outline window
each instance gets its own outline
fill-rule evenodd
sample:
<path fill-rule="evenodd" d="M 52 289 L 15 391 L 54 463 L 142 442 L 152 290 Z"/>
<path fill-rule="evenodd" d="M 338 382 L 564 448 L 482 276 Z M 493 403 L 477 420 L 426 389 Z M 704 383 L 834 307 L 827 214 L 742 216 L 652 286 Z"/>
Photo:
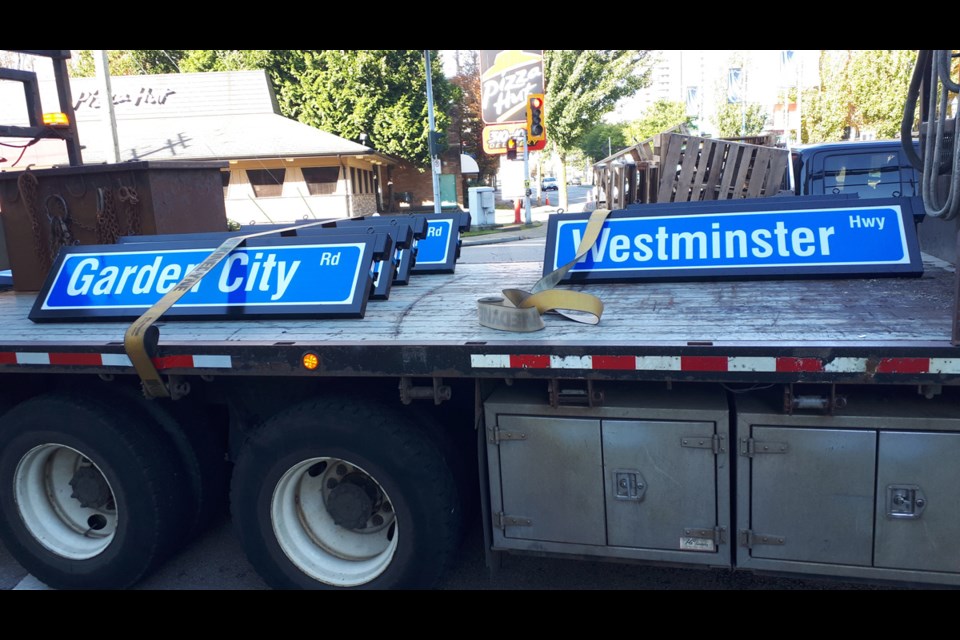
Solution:
<path fill-rule="evenodd" d="M 902 190 L 897 152 L 853 154 L 842 156 L 830 157 L 825 160 L 824 193 L 857 193 L 864 197 L 893 197 L 901 195 Z"/>
<path fill-rule="evenodd" d="M 357 195 L 362 194 L 372 194 L 375 190 L 375 183 L 373 171 L 351 167 L 350 172 L 350 178 L 352 186 L 352 192 Z"/>
<path fill-rule="evenodd" d="M 256 197 L 278 197 L 282 195 L 282 187 L 285 175 L 285 169 L 264 169 L 260 170 L 247 170 L 247 177 L 254 191 Z"/>
<path fill-rule="evenodd" d="M 337 190 L 337 184 L 340 173 L 339 167 L 310 167 L 301 169 L 305 181 L 310 195 L 329 195 L 334 194 Z"/>

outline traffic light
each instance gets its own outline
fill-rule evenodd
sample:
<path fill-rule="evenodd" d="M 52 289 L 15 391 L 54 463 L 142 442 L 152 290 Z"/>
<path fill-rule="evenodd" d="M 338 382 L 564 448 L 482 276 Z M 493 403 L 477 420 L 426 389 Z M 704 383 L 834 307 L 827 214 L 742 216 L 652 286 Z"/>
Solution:
<path fill-rule="evenodd" d="M 508 137 L 506 144 L 506 155 L 507 159 L 512 160 L 517 160 L 517 150 L 518 144 L 516 138 L 512 137 Z"/>
<path fill-rule="evenodd" d="M 546 139 L 543 106 L 544 108 L 544 98 L 543 94 L 532 94 L 527 98 L 526 119 L 528 138 L 528 144 L 531 146 Z"/>

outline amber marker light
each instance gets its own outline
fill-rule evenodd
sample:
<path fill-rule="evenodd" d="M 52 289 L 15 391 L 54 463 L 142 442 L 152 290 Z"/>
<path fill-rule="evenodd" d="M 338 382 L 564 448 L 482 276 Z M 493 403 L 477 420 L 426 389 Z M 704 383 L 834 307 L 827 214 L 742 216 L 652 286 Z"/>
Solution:
<path fill-rule="evenodd" d="M 44 125 L 56 127 L 66 127 L 70 125 L 69 119 L 65 113 L 59 112 L 43 113 L 43 121 Z"/>
<path fill-rule="evenodd" d="M 319 365 L 319 357 L 316 353 L 308 352 L 303 354 L 301 359 L 302 365 L 305 369 L 312 371 L 317 369 Z"/>

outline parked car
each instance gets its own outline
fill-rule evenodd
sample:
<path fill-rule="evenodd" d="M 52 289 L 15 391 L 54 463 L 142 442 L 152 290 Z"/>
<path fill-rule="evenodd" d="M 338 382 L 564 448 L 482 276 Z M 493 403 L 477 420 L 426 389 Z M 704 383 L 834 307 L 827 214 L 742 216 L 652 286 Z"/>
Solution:
<path fill-rule="evenodd" d="M 572 177 L 570 180 L 569 184 L 573 185 L 574 186 L 581 186 L 582 184 L 582 180 L 581 178 L 577 176 L 578 177 Z"/>
<path fill-rule="evenodd" d="M 559 190 L 557 179 L 554 177 L 546 177 L 542 179 L 541 188 L 542 191 L 555 190 Z"/>
<path fill-rule="evenodd" d="M 791 163 L 793 170 L 792 185 L 787 175 L 782 184 L 783 189 L 792 190 L 798 195 L 846 194 L 855 193 L 862 199 L 890 197 L 917 197 L 920 193 L 920 176 L 908 160 L 899 139 L 888 140 L 846 141 L 801 145 L 791 149 Z M 915 141 L 915 149 L 919 155 L 919 142 Z"/>

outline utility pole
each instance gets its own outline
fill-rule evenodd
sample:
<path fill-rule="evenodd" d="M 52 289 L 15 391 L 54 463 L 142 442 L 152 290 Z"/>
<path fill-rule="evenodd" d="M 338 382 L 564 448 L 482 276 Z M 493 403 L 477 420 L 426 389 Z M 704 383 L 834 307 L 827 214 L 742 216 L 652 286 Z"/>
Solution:
<path fill-rule="evenodd" d="M 532 217 L 530 197 L 531 190 L 530 185 L 529 156 L 527 133 L 525 129 L 521 131 L 523 144 L 524 162 L 524 195 L 525 217 L 525 221 L 528 225 L 532 224 Z"/>
<path fill-rule="evenodd" d="M 796 100 L 797 106 L 796 111 L 797 115 L 796 144 L 802 144 L 802 112 L 801 108 L 802 104 L 802 93 L 803 89 L 802 85 L 803 63 L 803 56 L 797 56 L 797 96 Z"/>
<path fill-rule="evenodd" d="M 429 149 L 429 153 L 431 160 L 433 189 L 434 213 L 441 213 L 440 193 L 439 176 L 442 168 L 440 159 L 437 155 L 435 140 L 435 125 L 430 54 L 430 50 L 425 50 L 425 63 L 428 109 L 429 130 L 428 135 Z"/>
<path fill-rule="evenodd" d="M 112 163 L 116 164 L 120 162 L 120 155 L 119 144 L 114 107 L 112 99 L 112 92 L 109 72 L 107 50 L 98 50 L 94 52 L 95 70 L 98 80 L 100 93 L 106 107 L 104 112 L 107 114 L 109 128 L 112 138 L 112 145 L 110 146 Z"/>

